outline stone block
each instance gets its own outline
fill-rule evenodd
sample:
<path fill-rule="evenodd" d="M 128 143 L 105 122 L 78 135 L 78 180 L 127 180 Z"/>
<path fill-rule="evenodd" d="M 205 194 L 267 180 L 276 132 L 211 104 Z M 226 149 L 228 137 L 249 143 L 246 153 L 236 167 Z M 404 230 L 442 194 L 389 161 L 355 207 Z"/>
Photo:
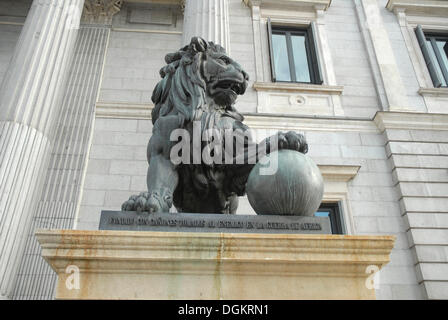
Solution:
<path fill-rule="evenodd" d="M 110 166 L 110 174 L 127 175 L 139 175 L 144 174 L 146 173 L 148 169 L 148 165 L 147 161 L 138 161 L 112 160 Z"/>
<path fill-rule="evenodd" d="M 422 278 L 419 278 L 419 281 L 447 281 L 448 283 L 448 263 L 429 263 L 419 262 L 416 267 L 421 271 L 417 273 L 420 277 L 420 272 Z"/>
<path fill-rule="evenodd" d="M 402 142 L 404 141 L 399 142 L 389 141 L 388 143 L 390 154 L 409 154 L 416 155 L 420 154 L 425 155 L 436 155 L 440 154 L 440 151 L 438 145 L 434 143 L 426 143 L 406 142 Z"/>
<path fill-rule="evenodd" d="M 341 148 L 342 156 L 347 158 L 380 159 L 386 159 L 386 156 L 384 147 L 368 146 L 341 146 Z"/>
<path fill-rule="evenodd" d="M 448 198 L 434 198 L 424 197 L 426 198 L 418 197 L 403 197 L 402 200 L 404 204 L 406 211 L 415 212 L 426 212 L 424 211 L 433 212 L 448 212 Z"/>
<path fill-rule="evenodd" d="M 405 300 L 417 300 L 424 299 L 424 295 L 421 286 L 417 285 L 393 285 L 391 286 L 392 290 L 392 299 Z"/>
<path fill-rule="evenodd" d="M 113 119 L 97 118 L 95 121 L 95 131 L 103 131 L 132 132 L 136 132 L 137 128 L 138 120 L 122 119 Z"/>
<path fill-rule="evenodd" d="M 110 169 L 110 160 L 96 159 L 89 159 L 88 161 L 87 170 L 87 174 L 108 174 Z"/>
<path fill-rule="evenodd" d="M 431 299 L 444 300 L 448 299 L 448 282 L 446 281 L 424 281 L 423 283 L 427 296 L 428 299 Z"/>
<path fill-rule="evenodd" d="M 117 160 L 133 160 L 135 152 L 135 147 L 129 146 L 119 146 L 107 145 L 97 144 L 102 141 L 96 141 L 92 146 L 90 152 L 90 158 L 93 159 Z"/>
<path fill-rule="evenodd" d="M 395 267 L 388 265 L 381 270 L 380 275 L 380 282 L 384 281 L 389 284 L 397 284 L 401 285 L 405 284 L 412 285 L 417 285 L 417 280 L 414 266 L 405 266 Z"/>
<path fill-rule="evenodd" d="M 367 276 L 366 268 L 372 264 L 380 268 L 389 262 L 389 255 L 393 245 L 393 237 L 383 236 L 354 236 L 322 235 L 247 234 L 164 232 L 52 230 L 41 230 L 35 233 L 42 248 L 42 255 L 59 276 L 56 292 L 57 299 L 218 299 L 375 299 L 375 291 L 366 287 Z M 65 284 L 68 275 L 65 271 L 67 264 L 76 264 L 81 271 L 80 280 L 81 290 L 68 290 Z M 316 273 L 328 275 L 325 277 L 315 277 Z M 264 290 L 267 288 L 281 288 L 281 290 Z M 131 252 L 129 246 L 135 248 Z"/>
<path fill-rule="evenodd" d="M 448 245 L 448 229 L 412 229 L 407 231 L 408 237 L 411 242 L 410 245 Z"/>
<path fill-rule="evenodd" d="M 416 245 L 415 250 L 417 254 L 417 261 L 415 262 L 428 263 L 448 263 L 448 248 L 445 246 L 423 245 Z"/>
<path fill-rule="evenodd" d="M 102 190 L 129 190 L 131 178 L 129 176 L 121 175 L 109 175 L 91 174 L 86 176 L 84 187 L 85 189 Z"/>
<path fill-rule="evenodd" d="M 379 134 L 375 134 L 361 133 L 360 136 L 362 144 L 362 145 L 369 146 L 383 146 L 386 144 L 383 135 Z"/>
<path fill-rule="evenodd" d="M 406 214 L 409 222 L 410 226 L 417 228 L 428 228 L 432 229 L 439 228 L 448 228 L 448 213 L 440 213 L 418 212 L 409 212 Z"/>
<path fill-rule="evenodd" d="M 106 192 L 102 190 L 90 190 L 82 194 L 82 198 L 81 205 L 84 206 L 100 206 L 104 205 L 105 194 Z"/>

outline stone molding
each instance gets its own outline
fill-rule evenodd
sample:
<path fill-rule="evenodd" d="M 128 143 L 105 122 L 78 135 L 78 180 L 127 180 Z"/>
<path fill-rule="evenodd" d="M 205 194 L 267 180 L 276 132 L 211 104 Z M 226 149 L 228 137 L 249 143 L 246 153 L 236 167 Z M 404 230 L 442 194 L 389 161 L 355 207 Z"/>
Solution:
<path fill-rule="evenodd" d="M 414 14 L 431 15 L 444 17 L 448 16 L 448 1 L 432 0 L 424 0 L 426 1 L 418 0 L 389 0 L 386 6 L 387 10 L 395 12 L 400 11 L 404 11 L 408 14 Z"/>
<path fill-rule="evenodd" d="M 419 94 L 425 96 L 423 95 L 433 96 L 444 97 L 448 98 L 448 88 L 420 88 L 418 92 Z"/>
<path fill-rule="evenodd" d="M 293 9 L 297 10 L 307 8 L 305 9 L 318 10 L 327 10 L 331 3 L 331 0 L 242 0 L 246 5 L 250 7 L 254 6 L 264 6 L 276 9 L 276 8 L 282 10 L 289 9 Z"/>
<path fill-rule="evenodd" d="M 374 118 L 375 123 L 381 131 L 388 129 L 419 130 L 433 130 L 448 131 L 448 114 L 422 113 L 398 112 L 377 112 Z"/>
<path fill-rule="evenodd" d="M 341 95 L 343 92 L 344 86 L 326 85 L 319 85 L 296 83 L 292 83 L 270 82 L 256 82 L 253 84 L 253 88 L 258 91 L 281 91 L 301 93 L 304 92 L 308 93 L 327 94 L 334 94 Z"/>
<path fill-rule="evenodd" d="M 120 11 L 122 6 L 123 0 L 85 0 L 83 13 L 81 20 L 83 23 L 92 24 L 111 24 L 113 16 Z"/>
<path fill-rule="evenodd" d="M 361 166 L 341 165 L 319 165 L 318 166 L 325 180 L 338 181 L 343 182 L 347 182 L 354 178 L 357 174 Z"/>
<path fill-rule="evenodd" d="M 243 122 L 253 129 L 291 130 L 300 131 L 359 132 L 371 132 L 378 133 L 378 129 L 374 122 L 370 119 L 339 117 L 300 116 L 282 114 L 244 113 L 245 121 Z M 148 120 L 151 119 L 152 104 L 107 102 L 101 101 L 97 103 L 95 113 L 97 118 L 115 118 Z"/>
<path fill-rule="evenodd" d="M 348 182 L 355 178 L 362 166 L 356 165 L 337 165 L 317 164 L 320 170 L 324 179 L 324 191 L 323 202 L 339 202 L 341 211 L 342 218 L 344 222 L 344 234 L 353 234 L 355 229 L 351 208 L 348 199 Z"/>
<path fill-rule="evenodd" d="M 161 30 L 143 29 L 129 28 L 119 28 L 113 27 L 112 26 L 111 31 L 118 32 L 123 32 L 142 33 L 146 33 L 161 34 L 178 35 L 182 35 L 182 33 L 181 31 Z"/>
<path fill-rule="evenodd" d="M 276 114 L 307 115 L 330 116 L 341 116 L 343 113 L 335 102 L 335 98 L 339 99 L 343 91 L 343 86 L 306 84 L 296 83 L 270 82 L 255 82 L 253 88 L 257 91 L 259 104 L 258 102 L 257 111 L 261 113 Z"/>
<path fill-rule="evenodd" d="M 154 107 L 154 104 L 129 103 L 107 102 L 98 102 L 96 105 L 95 116 L 99 118 L 112 118 L 135 119 L 151 119 L 151 112 Z"/>
<path fill-rule="evenodd" d="M 336 235 L 213 233 L 104 231 L 60 230 L 40 230 L 35 233 L 42 249 L 42 255 L 59 276 L 56 299 L 167 299 L 296 299 L 300 298 L 317 299 L 375 299 L 375 292 L 366 288 L 366 280 L 370 274 L 366 272 L 368 266 L 382 267 L 390 261 L 390 254 L 396 238 L 392 236 L 346 236 Z M 80 271 L 80 290 L 69 290 L 66 286 L 66 267 L 75 265 Z M 261 290 L 270 285 L 276 285 L 283 290 Z"/>

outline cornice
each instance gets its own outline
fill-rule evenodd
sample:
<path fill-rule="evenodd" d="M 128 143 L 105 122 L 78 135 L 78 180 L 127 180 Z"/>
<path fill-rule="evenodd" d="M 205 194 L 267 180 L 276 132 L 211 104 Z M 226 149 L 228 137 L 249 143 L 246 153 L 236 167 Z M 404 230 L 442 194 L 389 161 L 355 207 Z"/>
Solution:
<path fill-rule="evenodd" d="M 448 98 L 448 88 L 420 88 L 418 92 L 421 95 L 428 95 L 433 96 L 444 97 Z"/>
<path fill-rule="evenodd" d="M 347 182 L 354 178 L 360 170 L 361 166 L 341 165 L 319 165 L 318 166 L 324 179 L 325 180 L 330 181 Z"/>
<path fill-rule="evenodd" d="M 253 84 L 253 88 L 258 91 L 281 91 L 301 93 L 310 93 L 335 94 L 339 95 L 343 93 L 343 86 L 318 85 L 308 84 L 295 83 L 265 82 L 256 82 Z"/>
<path fill-rule="evenodd" d="M 249 113 L 243 113 L 245 118 L 244 123 L 253 129 L 276 130 L 314 131 L 329 131 L 334 132 L 338 131 L 363 132 L 378 132 L 378 129 L 371 119 L 338 117 L 297 116 L 277 114 Z M 111 118 L 138 119 L 147 120 L 151 119 L 151 112 L 154 106 L 152 104 L 132 103 L 127 103 L 107 102 L 101 101 L 96 104 L 95 116 L 98 118 Z"/>
<path fill-rule="evenodd" d="M 448 131 L 448 114 L 423 113 L 401 112 L 384 112 L 382 111 L 375 114 L 374 121 L 378 128 L 382 131 L 389 129 L 416 130 L 439 130 Z"/>
<path fill-rule="evenodd" d="M 255 6 L 275 8 L 282 9 L 297 9 L 310 8 L 314 10 L 327 10 L 331 4 L 331 0 L 242 0 L 246 5 L 250 7 Z"/>
<path fill-rule="evenodd" d="M 432 0 L 389 0 L 386 7 L 389 11 L 395 12 L 400 11 L 404 11 L 408 14 L 417 15 L 429 15 L 440 16 L 444 17 L 448 16 L 448 1 Z"/>
<path fill-rule="evenodd" d="M 304 265 L 312 265 L 318 268 L 328 264 L 333 266 L 332 274 L 354 274 L 365 275 L 365 267 L 370 264 L 383 265 L 389 262 L 391 250 L 395 240 L 395 236 L 370 236 L 283 234 L 220 233 L 170 232 L 91 231 L 78 230 L 37 230 L 36 236 L 42 248 L 42 255 L 57 273 L 64 273 L 69 261 L 79 267 L 82 272 L 92 272 L 94 267 L 95 271 L 129 273 L 154 272 L 170 266 L 171 271 L 177 270 L 184 274 L 193 273 L 213 272 L 215 262 L 219 261 L 227 266 L 237 264 L 249 274 L 271 274 L 273 269 L 263 267 L 277 265 L 294 274 L 307 273 L 314 274 L 328 269 L 303 268 Z M 188 270 L 177 267 L 178 263 L 192 264 L 196 267 Z M 347 264 L 361 267 L 348 270 L 340 264 Z M 221 267 L 221 271 L 230 274 L 232 270 Z M 216 250 L 225 247 L 221 255 L 216 255 Z M 123 261 L 135 263 L 134 268 L 129 270 L 129 264 Z M 258 270 L 251 269 L 258 263 Z"/>
<path fill-rule="evenodd" d="M 129 103 L 105 102 L 98 102 L 96 105 L 95 116 L 99 118 L 112 118 L 135 119 L 151 119 L 151 112 L 154 106 L 153 104 Z"/>

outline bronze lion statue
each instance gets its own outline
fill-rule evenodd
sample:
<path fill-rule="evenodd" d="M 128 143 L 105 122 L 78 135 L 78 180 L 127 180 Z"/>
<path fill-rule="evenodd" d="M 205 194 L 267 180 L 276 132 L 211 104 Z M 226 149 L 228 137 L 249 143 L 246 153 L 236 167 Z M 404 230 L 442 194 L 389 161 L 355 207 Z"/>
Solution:
<path fill-rule="evenodd" d="M 238 196 L 243 196 L 250 171 L 259 159 L 266 154 L 281 149 L 290 149 L 305 153 L 309 150 L 303 135 L 291 131 L 286 133 L 279 132 L 257 144 L 251 137 L 249 129 L 243 122 L 244 118 L 234 107 L 238 95 L 243 95 L 247 87 L 248 75 L 237 62 L 230 58 L 223 47 L 195 36 L 188 45 L 174 53 L 167 54 L 165 58 L 167 65 L 160 70 L 162 80 L 156 85 L 151 98 L 155 106 L 152 112 L 153 132 L 147 147 L 147 157 L 149 165 L 147 176 L 147 191 L 130 197 L 122 206 L 122 211 L 169 212 L 173 204 L 178 212 L 235 214 L 238 204 Z M 177 136 L 173 140 L 173 132 L 180 130 L 194 137 L 195 125 L 202 139 L 198 143 L 187 139 L 182 142 L 193 150 L 193 155 L 182 150 L 178 154 L 185 161 L 173 161 L 173 151 L 186 135 Z M 221 161 L 207 162 L 200 157 L 198 162 L 194 154 L 205 150 L 208 145 L 211 155 L 215 160 L 226 159 L 225 164 Z M 210 130 L 217 135 L 210 140 L 204 138 Z M 219 137 L 221 143 L 216 143 L 216 137 Z M 210 149 L 210 143 L 214 141 L 214 147 Z M 255 154 L 250 154 L 249 150 L 255 150 Z M 232 136 L 224 134 L 230 131 Z M 234 145 L 243 147 L 238 149 Z"/>

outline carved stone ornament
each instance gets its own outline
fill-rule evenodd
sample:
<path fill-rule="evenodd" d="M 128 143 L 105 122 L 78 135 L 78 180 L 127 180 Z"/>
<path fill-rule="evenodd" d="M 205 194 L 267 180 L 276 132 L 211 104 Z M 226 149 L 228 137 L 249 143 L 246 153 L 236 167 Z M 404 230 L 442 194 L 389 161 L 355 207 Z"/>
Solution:
<path fill-rule="evenodd" d="M 82 21 L 85 23 L 108 24 L 111 24 L 113 15 L 114 15 L 120 11 L 123 1 L 121 0 L 85 0 L 84 8 L 82 17 Z"/>
<path fill-rule="evenodd" d="M 181 12 L 184 13 L 185 10 L 186 0 L 181 0 L 180 3 Z"/>

